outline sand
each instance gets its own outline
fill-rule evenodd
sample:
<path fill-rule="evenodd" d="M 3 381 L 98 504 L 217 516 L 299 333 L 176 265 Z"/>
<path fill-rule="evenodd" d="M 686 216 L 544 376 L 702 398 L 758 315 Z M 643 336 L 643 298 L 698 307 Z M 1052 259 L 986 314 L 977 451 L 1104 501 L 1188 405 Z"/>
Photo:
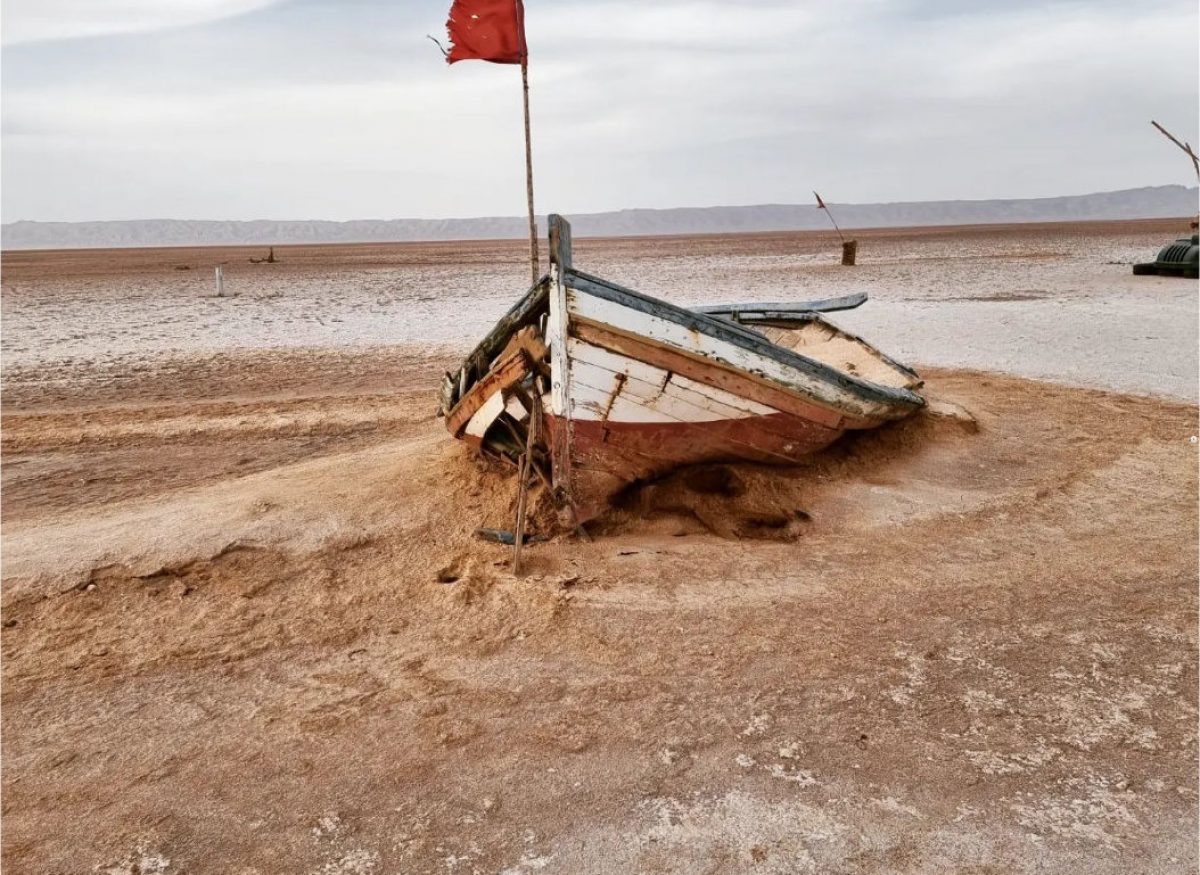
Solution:
<path fill-rule="evenodd" d="M 681 304 L 810 299 L 868 291 L 872 301 L 855 312 L 831 314 L 835 324 L 887 343 L 887 353 L 904 360 L 943 366 L 1004 370 L 1015 374 L 1138 393 L 1163 392 L 1197 401 L 1196 284 L 1171 278 L 1131 276 L 1131 263 L 1151 257 L 1163 243 L 1186 230 L 1186 220 L 1149 220 L 1137 222 L 860 231 L 860 265 L 850 272 L 837 265 L 839 244 L 831 234 L 800 233 L 576 241 L 575 262 L 582 269 Z M 260 248 L 89 250 L 59 253 L 4 253 L 3 363 L 10 378 L 72 379 L 79 368 L 91 374 L 99 365 L 127 369 L 161 364 L 162 359 L 256 349 L 351 349 L 412 344 L 450 354 L 472 344 L 505 312 L 528 282 L 527 252 L 518 241 L 424 244 L 276 247 L 279 264 L 252 264 L 267 253 Z M 213 268 L 224 264 L 226 298 L 216 298 Z"/>
<path fill-rule="evenodd" d="M 211 300 L 178 288 L 177 252 L 4 255 L 3 864 L 9 872 L 227 873 L 840 872 L 1186 872 L 1196 870 L 1197 502 L 1196 283 L 1132 277 L 1117 261 L 1163 236 L 1158 224 L 887 233 L 859 248 L 890 259 L 854 275 L 879 310 L 950 311 L 972 330 L 1006 311 L 1008 345 L 977 333 L 916 360 L 938 405 L 918 418 L 842 442 L 797 470 L 715 465 L 650 484 L 598 523 L 591 543 L 562 538 L 528 548 L 525 577 L 510 576 L 507 549 L 474 538 L 477 525 L 511 525 L 512 475 L 478 462 L 444 435 L 431 393 L 485 310 L 511 299 L 520 246 L 472 243 L 460 273 L 452 246 L 276 250 L 282 271 L 259 283 L 247 262 L 239 299 Z M 705 300 L 740 297 L 814 296 L 851 289 L 810 234 L 580 243 L 580 265 L 631 283 L 639 276 Z M 1038 313 L 1057 313 L 1053 337 L 1088 339 L 1097 312 L 1157 312 L 1154 329 L 1125 318 L 1120 341 L 1091 356 L 1068 344 L 1039 355 Z M 439 271 L 445 300 L 428 302 L 432 348 L 415 343 L 424 329 L 395 315 Z M 883 316 L 866 337 L 891 354 L 910 329 Z M 1037 353 L 1056 383 L 1013 376 Z M 977 300 L 950 301 L 950 276 L 972 280 Z M 478 282 L 479 306 L 455 310 Z M 709 277 L 712 296 L 689 283 Z"/>

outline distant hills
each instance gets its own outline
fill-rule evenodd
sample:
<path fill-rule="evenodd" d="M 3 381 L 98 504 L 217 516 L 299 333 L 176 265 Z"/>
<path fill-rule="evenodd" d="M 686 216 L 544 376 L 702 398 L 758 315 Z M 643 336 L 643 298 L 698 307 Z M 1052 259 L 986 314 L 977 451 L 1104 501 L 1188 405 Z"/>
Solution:
<path fill-rule="evenodd" d="M 0 244 L 6 249 L 132 247 L 348 242 L 382 242 L 520 238 L 527 234 L 526 220 L 519 217 L 329 221 L 214 221 L 158 219 L 92 222 L 45 222 L 21 221 L 3 224 Z M 870 204 L 831 204 L 842 228 L 886 227 L 1184 217 L 1197 214 L 1197 188 L 1171 185 L 1083 195 L 1030 199 L 909 202 Z M 770 205 L 659 209 L 631 209 L 611 212 L 569 215 L 576 236 L 636 236 L 828 229 L 828 219 L 813 204 Z"/>

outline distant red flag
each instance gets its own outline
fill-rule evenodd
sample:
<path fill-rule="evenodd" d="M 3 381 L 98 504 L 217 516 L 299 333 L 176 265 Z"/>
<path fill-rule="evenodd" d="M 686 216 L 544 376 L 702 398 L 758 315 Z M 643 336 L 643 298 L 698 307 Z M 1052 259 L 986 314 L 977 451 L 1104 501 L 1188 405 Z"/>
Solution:
<path fill-rule="evenodd" d="M 826 205 L 818 193 L 814 191 L 813 193 L 816 198 L 818 209 L 827 209 Z"/>
<path fill-rule="evenodd" d="M 461 60 L 477 59 L 503 64 L 522 64 L 527 57 L 522 0 L 454 0 L 449 15 L 447 26 L 451 47 L 446 54 L 447 62 L 451 64 Z"/>

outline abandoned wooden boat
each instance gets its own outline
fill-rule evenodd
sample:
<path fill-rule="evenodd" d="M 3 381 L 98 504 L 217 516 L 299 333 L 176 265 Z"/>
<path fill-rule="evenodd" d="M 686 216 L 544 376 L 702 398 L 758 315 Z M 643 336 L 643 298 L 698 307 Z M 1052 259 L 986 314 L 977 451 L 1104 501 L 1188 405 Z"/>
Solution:
<path fill-rule="evenodd" d="M 439 398 L 449 431 L 484 452 L 514 460 L 527 453 L 530 474 L 551 488 L 556 501 L 580 523 L 598 516 L 621 489 L 688 464 L 740 460 L 786 465 L 825 447 L 847 430 L 868 429 L 909 415 L 923 405 L 918 374 L 825 320 L 812 304 L 753 304 L 685 309 L 577 270 L 572 264 L 570 225 L 559 216 L 550 216 L 551 271 L 515 304 L 454 373 L 446 375 Z M 860 305 L 865 295 L 816 303 L 831 311 Z"/>

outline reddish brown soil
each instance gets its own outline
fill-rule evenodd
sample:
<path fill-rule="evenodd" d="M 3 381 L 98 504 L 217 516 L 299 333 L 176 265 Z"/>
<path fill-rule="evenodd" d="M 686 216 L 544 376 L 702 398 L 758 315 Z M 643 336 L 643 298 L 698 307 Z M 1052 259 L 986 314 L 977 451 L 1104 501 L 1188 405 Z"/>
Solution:
<path fill-rule="evenodd" d="M 679 476 L 649 487 L 595 527 L 593 541 L 561 540 L 529 547 L 526 577 L 508 574 L 509 550 L 473 538 L 477 525 L 510 526 L 513 486 L 507 474 L 478 465 L 444 435 L 431 396 L 441 362 L 387 349 L 382 352 L 241 354 L 128 372 L 112 369 L 67 383 L 14 382 L 4 394 L 3 862 L 6 872 L 275 873 L 511 872 L 1182 873 L 1196 869 L 1196 690 L 1197 466 L 1196 407 L 968 372 L 929 372 L 930 393 L 967 408 L 978 424 L 929 415 L 848 441 L 796 471 L 743 467 Z"/>
<path fill-rule="evenodd" d="M 3 252 L 5 285 L 20 289 L 30 282 L 66 277 L 165 275 L 182 267 L 191 270 L 226 263 L 231 271 L 303 272 L 311 269 L 440 266 L 460 269 L 474 265 L 527 264 L 528 242 L 517 240 L 289 245 L 274 247 L 279 263 L 270 265 L 252 265 L 249 259 L 265 257 L 265 246 L 181 247 L 57 250 L 12 250 Z M 1090 239 L 1141 234 L 1176 236 L 1186 230 L 1187 219 L 1144 219 L 1136 220 L 1065 223 L 1033 223 L 867 229 L 854 229 L 853 236 L 860 240 L 864 254 L 870 253 L 870 240 L 899 244 L 930 240 L 992 241 L 1001 236 L 1012 242 L 1024 241 L 1035 256 L 1047 237 L 1073 239 L 1084 245 Z M 592 252 L 616 259 L 658 259 L 681 255 L 750 255 L 825 249 L 837 238 L 832 231 L 800 231 L 676 236 L 578 239 L 575 243 L 578 262 L 583 264 Z"/>

